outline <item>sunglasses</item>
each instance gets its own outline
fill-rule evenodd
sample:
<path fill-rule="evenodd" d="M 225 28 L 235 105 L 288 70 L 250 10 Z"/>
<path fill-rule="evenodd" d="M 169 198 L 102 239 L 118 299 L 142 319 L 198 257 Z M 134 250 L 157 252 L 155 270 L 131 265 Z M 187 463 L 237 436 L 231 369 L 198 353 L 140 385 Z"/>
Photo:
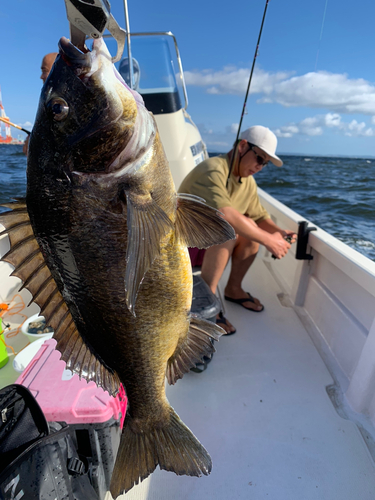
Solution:
<path fill-rule="evenodd" d="M 255 145 L 252 144 L 248 142 L 248 144 L 250 148 L 254 153 L 256 158 L 257 164 L 262 167 L 263 167 L 268 164 L 268 160 L 264 160 L 264 158 L 257 154 L 254 149 Z"/>

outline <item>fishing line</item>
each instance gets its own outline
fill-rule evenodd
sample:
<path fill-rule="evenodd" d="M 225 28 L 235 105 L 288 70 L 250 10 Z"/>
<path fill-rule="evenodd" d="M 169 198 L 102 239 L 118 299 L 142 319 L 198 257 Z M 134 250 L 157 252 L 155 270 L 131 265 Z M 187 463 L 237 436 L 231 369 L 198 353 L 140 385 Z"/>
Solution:
<path fill-rule="evenodd" d="M 323 34 L 324 27 L 325 21 L 326 12 L 328 3 L 328 0 L 326 0 L 325 6 L 322 23 L 320 37 L 318 45 L 317 56 L 316 55 L 315 72 L 317 69 L 318 58 L 319 56 L 320 46 Z"/>
<path fill-rule="evenodd" d="M 269 0 L 266 0 L 266 2 L 259 34 L 254 56 L 251 70 L 250 74 L 247 88 L 244 102 L 241 116 L 239 124 L 234 148 L 234 152 L 232 156 L 229 171 L 227 180 L 226 187 L 228 187 L 229 178 L 232 170 L 235 158 L 237 157 L 238 151 L 237 145 L 242 124 L 243 118 L 245 113 L 247 101 L 249 93 L 252 78 L 259 47 L 261 37 Z"/>

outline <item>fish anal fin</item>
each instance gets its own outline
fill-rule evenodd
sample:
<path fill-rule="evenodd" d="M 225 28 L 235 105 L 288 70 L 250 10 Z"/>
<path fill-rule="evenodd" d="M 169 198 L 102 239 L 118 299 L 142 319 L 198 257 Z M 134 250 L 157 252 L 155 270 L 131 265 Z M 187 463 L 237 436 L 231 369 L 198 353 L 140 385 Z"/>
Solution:
<path fill-rule="evenodd" d="M 212 340 L 218 341 L 220 336 L 225 333 L 223 329 L 218 326 L 214 323 L 194 316 L 192 316 L 188 333 L 186 337 L 180 341 L 174 353 L 168 361 L 167 366 L 166 375 L 168 383 L 172 385 L 193 367 L 195 367 L 197 363 L 201 362 L 204 356 L 211 357 L 215 350 Z"/>
<path fill-rule="evenodd" d="M 62 353 L 61 359 L 65 361 L 68 369 L 78 374 L 80 378 L 84 378 L 88 382 L 93 381 L 99 386 L 108 391 L 110 395 L 114 396 L 118 393 L 120 385 L 120 380 L 116 373 L 112 373 L 102 364 L 84 341 L 75 326 L 73 321 L 66 329 L 63 336 L 57 343 L 56 349 Z"/>
<path fill-rule="evenodd" d="M 139 287 L 146 273 L 161 250 L 161 242 L 166 235 L 173 230 L 173 224 L 167 215 L 152 198 L 150 194 L 146 195 L 139 195 L 132 193 L 126 193 L 127 203 L 128 240 L 126 257 L 127 261 L 125 280 L 126 303 L 130 312 L 135 316 L 134 308 Z"/>
<path fill-rule="evenodd" d="M 1 204 L 2 207 L 8 208 L 12 210 L 12 212 L 21 211 L 23 211 L 27 213 L 26 203 L 26 199 L 24 198 L 13 198 L 17 201 L 10 202 L 8 203 Z M 8 212 L 6 213 L 11 213 L 9 212 Z"/>
<path fill-rule="evenodd" d="M 80 335 L 66 303 L 55 282 L 40 250 L 39 245 L 34 235 L 25 203 L 20 201 L 3 205 L 13 210 L 0 214 L 0 223 L 4 225 L 5 229 L 1 234 L 7 234 L 10 241 L 10 250 L 0 259 L 11 264 L 15 268 L 12 273 L 23 281 L 22 288 L 26 288 L 32 294 L 32 299 L 41 309 L 41 313 L 45 318 L 47 325 L 52 327 L 57 344 L 56 348 L 61 352 L 62 358 L 70 369 L 88 381 L 92 380 L 113 396 L 119 391 L 120 382 L 116 373 L 111 373 L 95 355 Z"/>
<path fill-rule="evenodd" d="M 235 232 L 231 225 L 221 216 L 219 211 L 206 204 L 202 199 L 192 195 L 182 194 L 178 194 L 177 199 L 177 210 L 175 227 L 176 229 L 176 236 L 179 241 L 189 247 L 205 248 L 222 243 L 235 238 Z"/>
<path fill-rule="evenodd" d="M 127 414 L 119 448 L 111 480 L 110 491 L 115 500 L 120 494 L 125 493 L 152 473 L 158 464 L 162 470 L 174 472 L 178 475 L 198 476 L 207 475 L 211 472 L 212 464 L 209 454 L 189 429 L 170 406 L 170 416 L 163 425 L 159 425 L 148 431 L 134 432 L 132 418 Z"/>

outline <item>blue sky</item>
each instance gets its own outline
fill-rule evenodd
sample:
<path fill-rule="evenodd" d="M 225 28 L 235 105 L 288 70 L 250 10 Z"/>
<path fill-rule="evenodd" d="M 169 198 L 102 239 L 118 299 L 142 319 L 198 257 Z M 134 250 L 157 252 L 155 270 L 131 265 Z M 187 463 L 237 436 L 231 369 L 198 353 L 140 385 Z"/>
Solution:
<path fill-rule="evenodd" d="M 374 63 L 375 35 L 373 24 L 375 17 L 375 1 L 367 0 L 359 3 L 352 0 L 270 0 L 243 127 L 260 124 L 270 127 L 279 138 L 278 153 L 288 153 L 375 156 L 375 67 Z M 210 151 L 227 151 L 235 137 L 236 127 L 240 118 L 248 79 L 266 0 L 255 0 L 247 2 L 214 2 L 207 0 L 180 2 L 175 0 L 137 1 L 128 0 L 131 31 L 172 31 L 177 37 L 188 87 L 189 103 L 188 111 L 199 128 Z M 5 110 L 12 121 L 26 127 L 33 124 L 41 88 L 40 64 L 44 53 L 56 50 L 60 36 L 69 36 L 64 0 L 1 0 L 0 5 L 1 44 L 0 59 L 0 82 Z M 122 0 L 112 0 L 112 12 L 120 24 L 124 26 Z"/>

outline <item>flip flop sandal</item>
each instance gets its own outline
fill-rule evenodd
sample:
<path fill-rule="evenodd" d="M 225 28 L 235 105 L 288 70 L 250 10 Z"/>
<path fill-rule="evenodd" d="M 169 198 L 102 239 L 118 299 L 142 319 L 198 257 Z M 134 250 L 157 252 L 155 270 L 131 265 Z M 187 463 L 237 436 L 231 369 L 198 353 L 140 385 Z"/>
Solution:
<path fill-rule="evenodd" d="M 196 364 L 196 366 L 191 368 L 190 370 L 196 373 L 201 373 L 207 369 L 207 366 L 210 362 L 212 359 L 213 355 L 212 353 L 211 358 L 210 358 L 206 356 L 203 357 L 203 361 Z"/>
<path fill-rule="evenodd" d="M 247 310 L 250 311 L 258 313 L 263 311 L 264 310 L 264 306 L 262 304 L 262 309 L 258 310 L 248 308 L 242 304 L 246 303 L 244 302 L 250 302 L 255 304 L 255 301 L 251 294 L 247 292 L 248 298 L 244 298 L 238 299 L 231 298 L 227 296 L 224 296 L 225 300 L 235 303 L 240 305 Z"/>
<path fill-rule="evenodd" d="M 228 327 L 229 329 L 229 325 L 227 320 L 224 316 L 222 312 L 220 312 L 219 315 L 219 319 L 216 319 L 216 324 L 220 326 L 220 324 L 222 324 Z M 228 336 L 233 334 L 236 333 L 237 330 L 235 329 L 234 331 L 230 332 L 227 333 L 222 335 L 224 338 L 224 336 Z"/>

